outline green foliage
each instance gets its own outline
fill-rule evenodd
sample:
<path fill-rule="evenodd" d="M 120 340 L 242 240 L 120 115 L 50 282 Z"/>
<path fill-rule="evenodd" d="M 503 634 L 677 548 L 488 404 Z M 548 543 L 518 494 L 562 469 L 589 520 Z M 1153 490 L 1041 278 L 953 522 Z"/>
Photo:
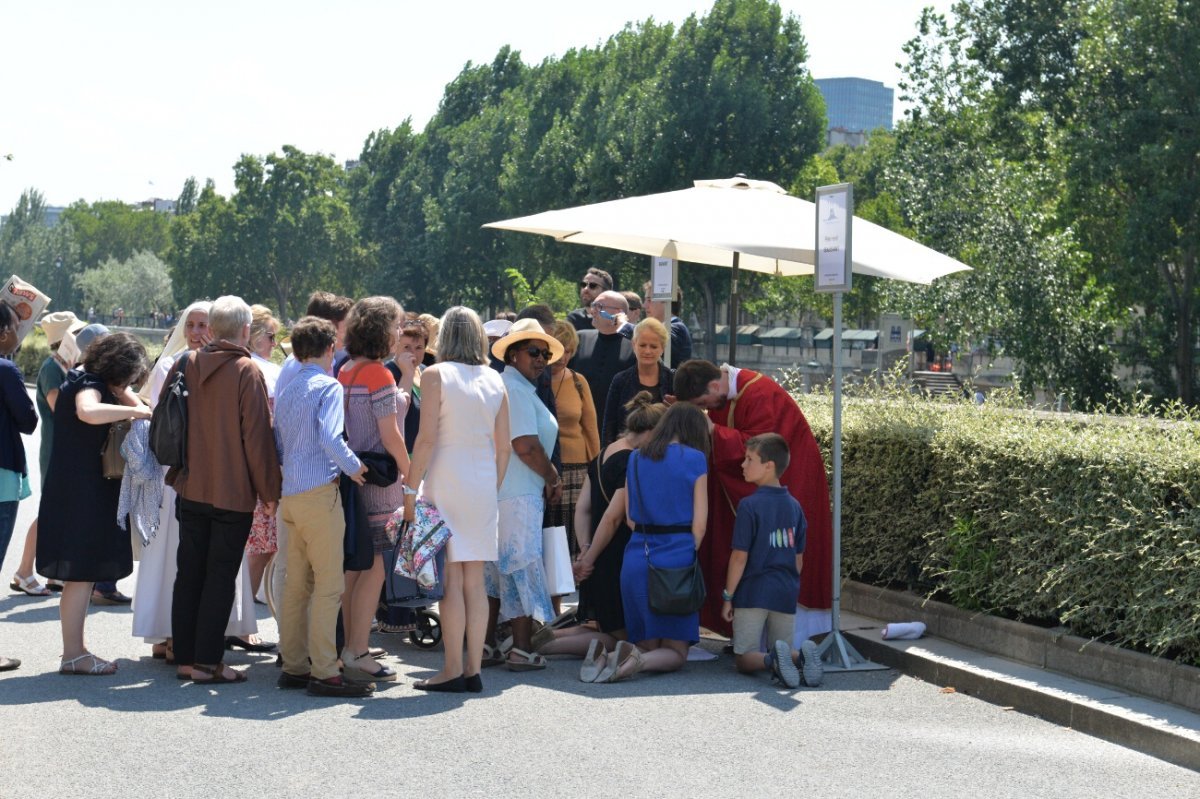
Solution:
<path fill-rule="evenodd" d="M 13 360 L 22 373 L 26 381 L 31 383 L 35 381 L 42 365 L 51 352 L 44 332 L 39 326 L 35 326 L 23 340 Z"/>
<path fill-rule="evenodd" d="M 910 44 L 905 91 L 920 102 L 910 131 L 901 131 L 902 150 L 922 139 L 930 157 L 909 159 L 907 190 L 917 189 L 917 206 L 927 202 L 919 186 L 945 187 L 950 198 L 997 196 L 1016 208 L 1017 226 L 948 209 L 937 214 L 943 221 L 915 219 L 923 235 L 942 242 L 948 237 L 931 227 L 1025 231 L 1029 237 L 997 252 L 994 237 L 981 236 L 981 254 L 989 263 L 1006 262 L 1028 275 L 1024 284 L 1042 294 L 1040 270 L 1054 272 L 1047 302 L 1029 321 L 1049 310 L 1065 316 L 1064 334 L 1050 340 L 1053 349 L 1065 353 L 1058 364 L 1010 334 L 1009 342 L 1021 345 L 1031 378 L 1043 376 L 1093 399 L 1105 391 L 1114 321 L 1123 325 L 1123 357 L 1148 371 L 1159 390 L 1193 404 L 1197 398 L 1196 347 L 1200 325 L 1200 281 L 1197 277 L 1197 254 L 1200 250 L 1200 126 L 1193 124 L 1200 110 L 1195 87 L 1200 80 L 1200 4 L 1173 0 L 973 0 L 956 4 L 953 26 L 928 12 L 922 21 L 922 37 Z M 984 290 L 999 297 L 997 285 Z"/>
<path fill-rule="evenodd" d="M 14 273 L 52 297 L 51 310 L 67 310 L 79 307 L 70 278 L 80 270 L 79 246 L 72 225 L 65 219 L 51 229 L 44 225 L 45 202 L 40 193 L 33 188 L 24 192 L 0 231 L 0 280 L 5 280 Z"/>
<path fill-rule="evenodd" d="M 253 302 L 264 300 L 278 309 L 283 318 L 299 318 L 309 293 L 318 287 L 355 296 L 365 285 L 373 259 L 360 242 L 357 222 L 351 210 L 342 170 L 326 155 L 305 153 L 287 144 L 281 151 L 262 158 L 246 154 L 235 166 L 235 192 L 229 200 L 217 194 L 210 183 L 200 193 L 194 212 L 174 217 L 170 258 L 177 302 L 181 306 L 199 298 L 235 293 Z"/>
<path fill-rule="evenodd" d="M 447 88 L 438 112 L 423 132 L 414 133 L 408 123 L 372 134 L 365 144 L 359 169 L 350 176 L 351 196 L 369 247 L 374 247 L 380 267 L 370 285 L 424 311 L 460 302 L 491 311 L 510 302 L 509 269 L 519 270 L 535 293 L 548 302 L 542 287 L 555 287 L 556 302 L 577 303 L 557 288 L 576 279 L 591 265 L 613 272 L 620 286 L 638 289 L 649 272 L 647 259 L 597 248 L 567 247 L 535 237 L 480 230 L 482 223 L 542 210 L 685 187 L 693 180 L 744 173 L 790 185 L 820 145 L 824 116 L 821 99 L 804 65 L 808 54 L 798 21 L 767 0 L 718 0 L 706 16 L 687 20 L 678 29 L 649 20 L 629 26 L 596 48 L 583 48 L 530 67 L 505 46 L 489 64 L 469 64 Z M 684 292 L 711 309 L 727 292 L 727 275 L 719 269 L 683 269 Z"/>
<path fill-rule="evenodd" d="M 1061 622 L 1080 634 L 1200 662 L 1200 417 L 1177 404 L 1175 422 L 1124 415 L 1067 416 L 1026 411 L 993 394 L 983 407 L 964 402 L 930 402 L 895 388 L 865 387 L 846 401 L 843 426 L 843 551 L 847 574 L 858 579 L 905 584 L 935 594 L 946 594 L 960 606 L 1030 620 Z M 826 394 L 797 397 L 819 442 L 826 449 L 831 439 L 831 400 Z"/>
<path fill-rule="evenodd" d="M 110 257 L 96 267 L 75 277 L 75 283 L 82 294 L 86 306 L 100 308 L 104 314 L 117 307 L 123 307 L 129 315 L 147 315 L 153 311 L 165 313 L 175 307 L 171 279 L 167 265 L 152 253 L 137 251 L 126 260 L 120 261 Z"/>
<path fill-rule="evenodd" d="M 170 216 L 152 211 L 134 208 L 120 201 L 98 201 L 90 203 L 80 200 L 63 210 L 62 218 L 71 224 L 80 246 L 80 262 L 84 270 L 98 266 L 108 259 L 127 260 L 136 252 L 143 251 L 162 256 L 169 246 Z"/>

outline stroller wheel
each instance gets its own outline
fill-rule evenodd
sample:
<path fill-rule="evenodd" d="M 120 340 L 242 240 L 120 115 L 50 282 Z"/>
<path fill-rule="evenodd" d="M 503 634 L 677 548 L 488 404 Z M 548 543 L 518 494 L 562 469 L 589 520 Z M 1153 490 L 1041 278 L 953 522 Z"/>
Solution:
<path fill-rule="evenodd" d="M 434 611 L 424 609 L 417 611 L 417 629 L 409 633 L 409 639 L 412 644 L 422 649 L 433 649 L 441 643 L 442 635 L 440 624 L 440 616 Z"/>

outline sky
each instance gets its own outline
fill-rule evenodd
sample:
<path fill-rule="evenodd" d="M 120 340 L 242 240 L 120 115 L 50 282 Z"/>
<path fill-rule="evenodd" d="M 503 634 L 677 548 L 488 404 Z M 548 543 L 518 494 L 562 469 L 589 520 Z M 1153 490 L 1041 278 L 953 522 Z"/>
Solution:
<path fill-rule="evenodd" d="M 40 190 L 50 205 L 67 205 L 78 199 L 135 202 L 154 197 L 175 199 L 189 176 L 212 178 L 221 194 L 231 193 L 234 164 L 244 152 L 263 156 L 288 144 L 333 155 L 339 162 L 357 157 L 370 131 L 395 127 L 410 116 L 419 130 L 435 112 L 444 89 L 468 62 L 488 63 L 506 43 L 532 64 L 574 48 L 596 46 L 632 21 L 680 22 L 694 13 L 702 17 L 712 5 L 702 0 L 445 0 L 438 2 L 367 0 L 207 0 L 203 3 L 60 0 L 52 3 L 8 3 L 0 16 L 0 73 L 6 77 L 0 95 L 0 215 L 13 208 L 26 187 Z M 814 77 L 864 77 L 897 87 L 903 43 L 912 38 L 923 6 L 947 12 L 952 0 L 779 0 L 783 11 L 798 16 L 810 49 L 809 68 Z"/>

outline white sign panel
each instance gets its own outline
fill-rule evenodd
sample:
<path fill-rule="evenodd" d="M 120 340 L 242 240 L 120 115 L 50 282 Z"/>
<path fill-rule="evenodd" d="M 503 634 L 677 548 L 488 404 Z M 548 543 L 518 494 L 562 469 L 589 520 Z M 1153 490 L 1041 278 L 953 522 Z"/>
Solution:
<path fill-rule="evenodd" d="M 852 277 L 851 234 L 853 211 L 853 191 L 850 183 L 817 188 L 816 196 L 816 244 L 815 289 L 820 292 L 843 292 L 850 290 Z"/>
<path fill-rule="evenodd" d="M 652 264 L 651 299 L 660 302 L 669 302 L 674 299 L 675 291 L 675 273 L 676 261 L 670 258 L 660 257 L 653 257 Z"/>

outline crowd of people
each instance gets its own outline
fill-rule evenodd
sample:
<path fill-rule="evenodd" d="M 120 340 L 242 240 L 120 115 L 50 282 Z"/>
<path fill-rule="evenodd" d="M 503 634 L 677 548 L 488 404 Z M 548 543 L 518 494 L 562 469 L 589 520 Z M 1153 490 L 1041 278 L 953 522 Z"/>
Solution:
<path fill-rule="evenodd" d="M 683 667 L 703 627 L 731 637 L 738 671 L 768 671 L 787 687 L 820 684 L 822 668 L 810 635 L 827 630 L 832 587 L 829 495 L 821 456 L 803 415 L 785 391 L 766 375 L 696 359 L 676 306 L 614 289 L 611 275 L 591 268 L 580 281 L 581 306 L 562 319 L 540 304 L 484 322 L 470 308 L 452 307 L 439 317 L 407 313 L 392 297 L 347 298 L 317 291 L 289 334 L 282 367 L 274 361 L 282 327 L 270 310 L 229 295 L 184 308 L 153 366 L 138 338 L 58 312 L 41 320 L 53 352 L 39 375 L 36 410 L 10 357 L 17 345 L 15 316 L 0 303 L 0 386 L 7 402 L 0 418 L 0 557 L 7 549 L 20 499 L 30 495 L 22 436 L 42 426 L 42 498 L 11 588 L 37 597 L 59 586 L 63 674 L 108 675 L 120 666 L 89 651 L 84 629 L 89 603 L 104 601 L 138 561 L 131 630 L 183 680 L 209 684 L 245 682 L 248 675 L 223 661 L 228 649 L 274 652 L 257 634 L 254 597 L 266 593 L 277 598 L 279 687 L 321 696 L 362 697 L 399 676 L 370 641 L 397 549 L 413 545 L 412 530 L 448 531 L 437 570 L 443 663 L 417 690 L 480 693 L 487 666 L 534 673 L 553 655 L 581 657 L 580 680 L 606 683 Z M 708 589 L 703 606 L 665 613 L 649 586 L 657 574 L 698 565 Z M 155 461 L 149 424 L 159 403 L 181 403 L 186 412 L 185 457 L 169 469 Z M 570 562 L 565 587 L 544 535 L 562 529 Z M 116 480 L 97 453 L 119 445 L 125 473 Z M 579 605 L 564 612 L 562 601 L 577 585 Z M 0 670 L 20 663 L 2 657 Z"/>

